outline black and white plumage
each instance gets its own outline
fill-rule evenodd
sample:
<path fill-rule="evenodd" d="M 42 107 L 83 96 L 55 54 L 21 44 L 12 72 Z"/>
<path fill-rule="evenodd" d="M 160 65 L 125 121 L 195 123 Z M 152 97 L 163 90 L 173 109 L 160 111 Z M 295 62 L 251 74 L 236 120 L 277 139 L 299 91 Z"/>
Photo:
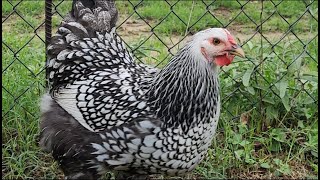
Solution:
<path fill-rule="evenodd" d="M 244 53 L 227 30 L 220 28 L 212 28 L 197 33 L 172 59 L 162 70 L 155 69 L 145 65 L 135 63 L 133 57 L 126 48 L 122 40 L 115 32 L 115 25 L 118 13 L 113 1 L 100 1 L 96 0 L 86 1 L 75 0 L 71 11 L 63 21 L 48 47 L 48 69 L 49 93 L 42 98 L 41 109 L 42 113 L 40 127 L 40 144 L 43 149 L 52 153 L 53 157 L 58 161 L 67 179 L 96 179 L 108 170 L 119 171 L 124 171 L 129 174 L 151 174 L 182 175 L 193 170 L 205 156 L 216 129 L 220 112 L 220 105 L 217 67 L 231 63 L 235 55 L 244 56 Z"/>

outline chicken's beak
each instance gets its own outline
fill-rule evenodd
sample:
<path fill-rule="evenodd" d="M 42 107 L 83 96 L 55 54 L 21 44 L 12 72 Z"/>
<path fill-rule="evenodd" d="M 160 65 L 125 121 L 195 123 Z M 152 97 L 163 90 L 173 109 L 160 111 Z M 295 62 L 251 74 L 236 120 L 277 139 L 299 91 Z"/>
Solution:
<path fill-rule="evenodd" d="M 238 56 L 244 58 L 245 58 L 245 54 L 242 48 L 238 45 L 234 46 L 233 46 L 231 50 L 228 52 L 232 55 Z"/>

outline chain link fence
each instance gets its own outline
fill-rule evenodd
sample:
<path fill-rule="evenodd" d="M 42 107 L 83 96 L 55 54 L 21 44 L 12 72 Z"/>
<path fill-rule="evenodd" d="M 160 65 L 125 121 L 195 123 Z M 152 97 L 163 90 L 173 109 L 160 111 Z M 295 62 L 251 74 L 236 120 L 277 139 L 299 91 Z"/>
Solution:
<path fill-rule="evenodd" d="M 129 1 L 117 1 L 120 17 L 117 24 L 117 31 L 140 63 L 147 63 L 157 67 L 163 67 L 177 50 L 197 31 L 211 27 L 225 27 L 236 37 L 248 56 L 246 60 L 237 59 L 229 66 L 221 68 L 220 78 L 222 93 L 222 118 L 229 119 L 241 119 L 245 121 L 248 114 L 252 117 L 258 117 L 269 123 L 283 123 L 284 117 L 295 117 L 307 119 L 318 115 L 310 109 L 318 105 L 317 84 L 318 50 L 317 41 L 318 17 L 317 13 L 318 1 L 242 1 L 238 0 L 230 1 Z M 15 116 L 29 117 L 34 119 L 39 117 L 36 102 L 45 90 L 45 46 L 66 13 L 70 10 L 72 2 L 60 0 L 42 2 L 32 1 L 8 1 L 3 2 L 2 26 L 3 30 L 2 51 L 3 51 L 2 86 L 3 96 L 2 119 L 9 119 Z M 46 16 L 44 16 L 44 8 L 46 8 Z"/>

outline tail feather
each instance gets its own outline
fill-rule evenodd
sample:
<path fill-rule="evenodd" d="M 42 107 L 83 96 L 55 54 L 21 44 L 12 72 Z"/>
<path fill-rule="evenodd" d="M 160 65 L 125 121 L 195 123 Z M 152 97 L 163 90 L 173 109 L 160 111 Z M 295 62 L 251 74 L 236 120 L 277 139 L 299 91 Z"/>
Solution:
<path fill-rule="evenodd" d="M 118 17 L 118 12 L 115 5 L 113 0 L 100 1 L 102 0 L 74 0 L 73 2 L 72 9 L 69 14 L 66 15 L 60 26 L 56 35 L 51 39 L 51 44 L 48 48 L 48 55 L 52 57 L 56 56 L 60 51 L 67 48 L 68 43 L 72 40 L 76 40 L 96 36 L 96 32 L 100 32 L 102 33 L 111 31 L 111 29 L 115 27 Z"/>
<path fill-rule="evenodd" d="M 78 22 L 87 28 L 92 28 L 92 30 L 97 31 L 109 31 L 115 26 L 118 16 L 118 12 L 115 6 L 115 5 L 114 1 L 110 0 L 103 1 L 99 0 L 74 0 L 73 3 L 73 7 L 70 13 L 71 16 L 73 17 L 74 21 Z"/>
<path fill-rule="evenodd" d="M 48 59 L 47 62 L 47 78 L 49 81 L 49 86 L 54 87 L 58 84 L 70 83 L 74 79 L 81 75 L 73 72 L 77 68 L 77 72 L 86 73 L 87 69 L 83 69 L 83 67 L 77 65 L 77 61 L 85 60 L 87 59 L 83 59 L 81 49 L 85 49 L 87 45 L 83 46 L 81 45 L 87 43 L 83 39 L 97 37 L 97 31 L 101 34 L 110 33 L 112 36 L 118 17 L 118 12 L 116 8 L 114 0 L 74 0 L 73 2 L 72 9 L 69 14 L 65 17 L 57 31 L 56 35 L 53 36 L 47 50 Z M 78 40 L 82 42 L 70 43 Z"/>

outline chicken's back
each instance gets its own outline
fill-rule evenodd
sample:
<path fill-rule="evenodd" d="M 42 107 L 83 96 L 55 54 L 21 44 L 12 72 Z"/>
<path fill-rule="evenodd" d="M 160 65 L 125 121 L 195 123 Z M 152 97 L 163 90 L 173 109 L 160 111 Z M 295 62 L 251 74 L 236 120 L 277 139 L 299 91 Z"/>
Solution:
<path fill-rule="evenodd" d="M 49 92 L 54 101 L 59 105 L 87 129 L 91 131 L 98 131 L 115 125 L 119 125 L 150 110 L 145 99 L 145 95 L 149 85 L 157 71 L 156 69 L 143 65 L 136 64 L 133 60 L 133 56 L 126 48 L 123 41 L 115 32 L 115 24 L 118 14 L 113 1 L 82 1 L 74 1 L 72 10 L 63 21 L 48 47 L 47 76 L 49 83 Z"/>

